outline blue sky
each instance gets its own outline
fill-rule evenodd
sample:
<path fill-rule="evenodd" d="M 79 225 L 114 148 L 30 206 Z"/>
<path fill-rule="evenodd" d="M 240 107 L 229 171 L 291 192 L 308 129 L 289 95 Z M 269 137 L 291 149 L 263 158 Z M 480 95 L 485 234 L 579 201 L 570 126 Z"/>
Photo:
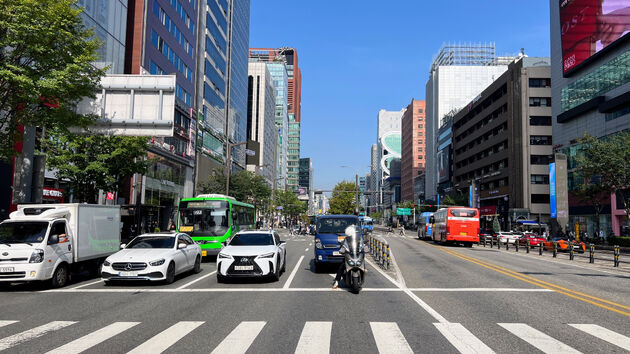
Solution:
<path fill-rule="evenodd" d="M 448 1 L 406 0 L 375 1 L 371 0 L 251 0 L 250 47 L 278 47 L 289 46 L 297 49 L 302 73 L 302 95 L 301 156 L 313 158 L 315 188 L 330 189 L 341 180 L 354 180 L 354 172 L 340 165 L 352 166 L 364 175 L 370 162 L 370 146 L 376 142 L 376 117 L 379 109 L 398 110 L 408 105 L 412 98 L 423 99 L 431 61 L 444 42 L 495 42 L 498 55 L 517 54 L 523 47 L 528 56 L 549 56 L 549 2 L 545 0 L 452 0 Z"/>

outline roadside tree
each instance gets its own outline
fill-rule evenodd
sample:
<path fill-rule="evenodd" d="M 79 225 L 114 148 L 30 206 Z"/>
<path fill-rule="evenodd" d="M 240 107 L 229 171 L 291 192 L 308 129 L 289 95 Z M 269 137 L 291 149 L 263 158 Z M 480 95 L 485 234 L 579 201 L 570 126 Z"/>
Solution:
<path fill-rule="evenodd" d="M 356 202 L 355 191 L 356 187 L 355 183 L 344 181 L 337 184 L 333 189 L 332 196 L 329 201 L 330 206 L 329 211 L 330 214 L 355 214 L 355 208 Z"/>

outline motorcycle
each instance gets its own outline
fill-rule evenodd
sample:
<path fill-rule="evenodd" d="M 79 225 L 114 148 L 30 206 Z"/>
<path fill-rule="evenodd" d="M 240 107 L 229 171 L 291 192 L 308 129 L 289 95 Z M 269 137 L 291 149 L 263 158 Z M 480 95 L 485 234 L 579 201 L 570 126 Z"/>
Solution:
<path fill-rule="evenodd" d="M 346 269 L 344 277 L 344 281 L 351 289 L 354 293 L 358 293 L 361 289 L 364 283 L 364 279 L 366 271 L 365 266 L 365 253 L 368 252 L 368 246 L 364 244 L 362 239 L 355 235 L 346 236 L 345 240 L 340 242 L 342 246 L 339 252 L 344 254 L 344 261 Z"/>

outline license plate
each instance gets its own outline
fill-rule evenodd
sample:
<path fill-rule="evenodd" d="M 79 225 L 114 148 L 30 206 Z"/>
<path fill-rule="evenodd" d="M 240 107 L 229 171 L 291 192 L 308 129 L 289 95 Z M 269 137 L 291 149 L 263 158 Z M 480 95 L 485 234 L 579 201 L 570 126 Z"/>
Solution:
<path fill-rule="evenodd" d="M 254 269 L 253 265 L 248 265 L 250 266 L 235 266 L 234 269 L 236 270 L 243 271 L 248 270 L 252 270 Z"/>
<path fill-rule="evenodd" d="M 0 269 L 0 273 L 7 273 L 14 272 L 14 268 L 12 267 L 1 267 Z"/>
<path fill-rule="evenodd" d="M 193 226 L 181 226 L 179 231 L 182 232 L 189 232 L 193 231 Z"/>
<path fill-rule="evenodd" d="M 345 240 L 345 236 L 338 236 L 338 242 L 343 242 Z"/>
<path fill-rule="evenodd" d="M 467 236 L 467 232 L 460 232 L 460 235 L 465 236 Z"/>
<path fill-rule="evenodd" d="M 341 255 L 340 252 L 336 251 L 333 251 L 333 256 L 340 256 Z"/>
<path fill-rule="evenodd" d="M 202 256 L 205 256 L 203 257 L 207 256 L 207 251 L 203 250 L 202 252 Z"/>
<path fill-rule="evenodd" d="M 138 275 L 138 272 L 118 272 L 118 276 L 123 277 L 134 277 Z"/>

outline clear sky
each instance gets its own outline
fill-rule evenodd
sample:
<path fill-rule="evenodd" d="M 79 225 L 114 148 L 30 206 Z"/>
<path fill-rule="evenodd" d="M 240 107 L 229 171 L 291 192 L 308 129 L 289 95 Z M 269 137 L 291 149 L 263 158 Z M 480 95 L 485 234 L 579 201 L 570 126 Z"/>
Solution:
<path fill-rule="evenodd" d="M 442 45 L 449 42 L 495 42 L 497 55 L 515 55 L 523 48 L 528 56 L 549 56 L 549 0 L 388 0 L 251 0 L 250 47 L 278 47 L 289 46 L 297 49 L 302 72 L 301 157 L 313 158 L 315 189 L 331 189 L 340 180 L 354 180 L 354 171 L 339 166 L 347 165 L 359 170 L 361 176 L 369 171 L 371 145 L 376 143 L 376 117 L 380 109 L 399 110 L 409 104 L 412 98 L 425 99 L 425 88 L 431 61 Z"/>

